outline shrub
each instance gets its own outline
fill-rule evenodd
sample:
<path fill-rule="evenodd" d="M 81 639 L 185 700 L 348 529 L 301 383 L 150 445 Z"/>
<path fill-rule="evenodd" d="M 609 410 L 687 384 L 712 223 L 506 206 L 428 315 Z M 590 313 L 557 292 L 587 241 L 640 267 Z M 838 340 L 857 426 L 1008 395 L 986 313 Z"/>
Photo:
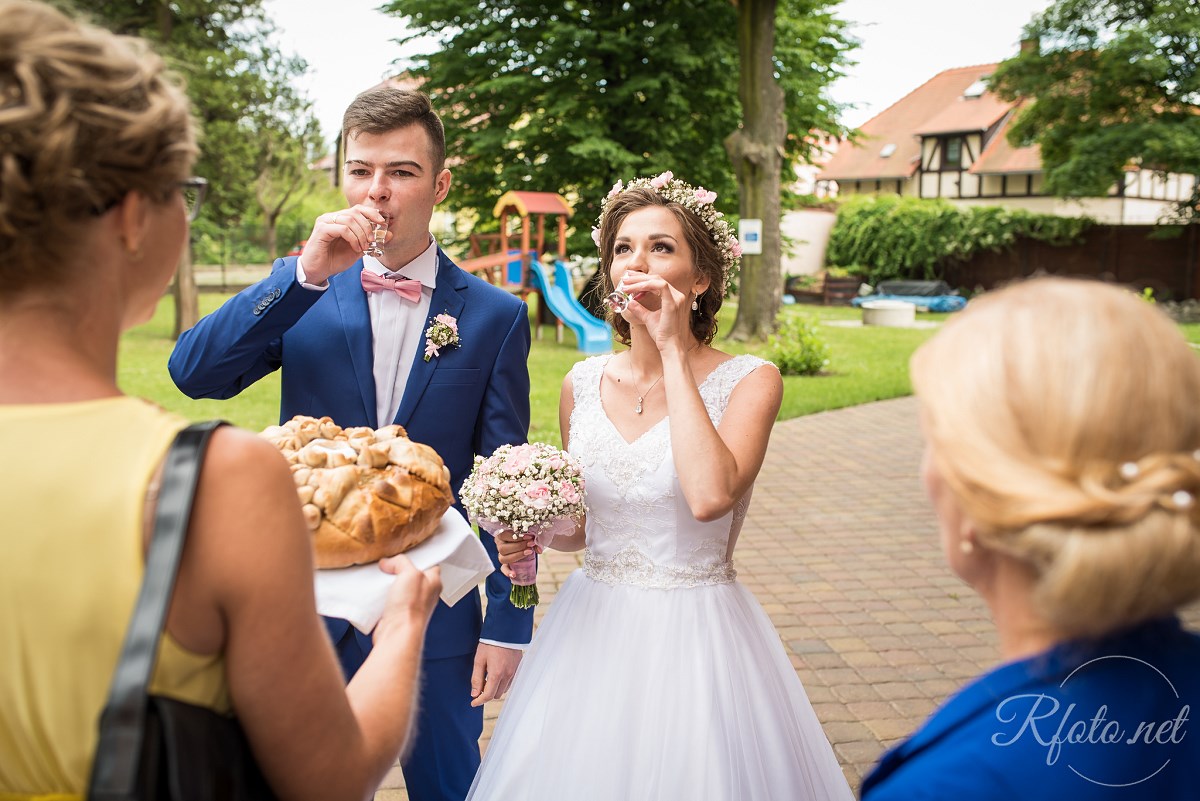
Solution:
<path fill-rule="evenodd" d="M 1055 245 L 1064 245 L 1076 241 L 1092 221 L 1087 218 L 1068 218 L 994 206 L 957 207 L 944 200 L 885 196 L 854 196 L 840 206 L 827 250 L 827 259 L 831 265 L 870 265 L 865 273 L 867 282 L 872 284 L 891 279 L 935 279 L 941 277 L 941 263 L 948 259 L 966 260 L 979 251 L 1000 251 L 1012 245 L 1018 237 L 1025 237 Z"/>
<path fill-rule="evenodd" d="M 820 335 L 816 321 L 807 316 L 787 316 L 782 319 L 777 333 L 770 338 L 767 358 L 774 362 L 783 375 L 816 375 L 829 363 L 829 348 Z"/>

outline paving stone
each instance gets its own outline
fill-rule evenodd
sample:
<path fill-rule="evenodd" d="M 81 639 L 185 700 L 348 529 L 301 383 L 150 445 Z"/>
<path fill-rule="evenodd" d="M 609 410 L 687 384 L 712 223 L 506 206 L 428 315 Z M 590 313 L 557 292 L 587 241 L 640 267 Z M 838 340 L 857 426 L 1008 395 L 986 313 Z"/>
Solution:
<path fill-rule="evenodd" d="M 741 580 L 757 596 L 779 631 L 784 646 L 855 793 L 862 779 L 885 749 L 902 740 L 952 693 L 1000 660 L 994 628 L 983 601 L 947 567 L 938 544 L 937 523 L 921 489 L 918 473 L 921 449 L 915 399 L 903 398 L 802 417 L 776 424 L 734 558 Z M 582 554 L 550 551 L 542 559 L 540 622 L 562 583 L 581 564 Z M 375 801 L 406 801 L 399 769 L 390 772 Z M 503 701 L 486 705 L 484 749 Z M 1200 628 L 1200 602 L 1182 611 L 1185 626 Z"/>

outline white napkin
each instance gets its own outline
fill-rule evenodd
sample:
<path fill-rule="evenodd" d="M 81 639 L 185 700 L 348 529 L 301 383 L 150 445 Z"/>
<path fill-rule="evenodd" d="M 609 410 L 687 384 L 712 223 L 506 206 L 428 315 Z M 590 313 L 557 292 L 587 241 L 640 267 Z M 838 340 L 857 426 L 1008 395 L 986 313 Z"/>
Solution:
<path fill-rule="evenodd" d="M 455 508 L 451 507 L 446 512 L 433 536 L 405 554 L 419 570 L 440 565 L 443 587 L 440 598 L 451 607 L 492 572 L 494 567 L 477 534 Z M 317 611 L 323 615 L 347 620 L 364 634 L 372 631 L 382 615 L 387 594 L 395 576 L 382 572 L 377 562 L 348 568 L 316 570 L 315 579 Z"/>

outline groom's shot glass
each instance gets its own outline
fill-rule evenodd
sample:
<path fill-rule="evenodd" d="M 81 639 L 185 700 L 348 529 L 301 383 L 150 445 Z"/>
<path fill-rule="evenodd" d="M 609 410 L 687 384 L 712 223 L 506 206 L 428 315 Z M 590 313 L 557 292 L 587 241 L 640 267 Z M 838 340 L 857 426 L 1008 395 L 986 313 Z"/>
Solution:
<path fill-rule="evenodd" d="M 364 256 L 372 256 L 376 258 L 381 258 L 384 254 L 383 246 L 386 238 L 386 228 L 383 224 L 375 223 L 372 230 L 372 241 L 368 247 L 364 252 Z"/>

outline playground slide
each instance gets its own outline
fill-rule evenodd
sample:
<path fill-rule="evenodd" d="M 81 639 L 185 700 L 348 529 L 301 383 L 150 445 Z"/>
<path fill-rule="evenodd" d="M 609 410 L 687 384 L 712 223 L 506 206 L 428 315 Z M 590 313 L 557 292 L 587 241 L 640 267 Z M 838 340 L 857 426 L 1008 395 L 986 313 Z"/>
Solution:
<path fill-rule="evenodd" d="M 555 261 L 555 280 L 551 282 L 545 267 L 534 252 L 530 261 L 533 282 L 541 292 L 541 296 L 552 313 L 575 333 L 579 350 L 585 353 L 603 353 L 612 351 L 612 329 L 607 323 L 596 318 L 579 303 L 571 289 L 573 285 L 568 269 L 562 261 Z"/>

